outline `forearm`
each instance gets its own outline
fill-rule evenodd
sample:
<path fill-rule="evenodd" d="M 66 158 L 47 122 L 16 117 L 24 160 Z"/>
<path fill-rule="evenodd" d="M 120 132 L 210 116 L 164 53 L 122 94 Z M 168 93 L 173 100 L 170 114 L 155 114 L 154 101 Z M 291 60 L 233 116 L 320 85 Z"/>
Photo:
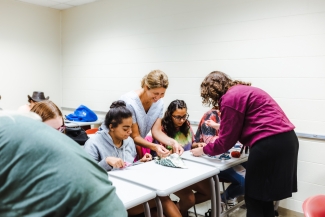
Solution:
<path fill-rule="evenodd" d="M 226 148 L 225 150 L 223 143 L 222 145 L 221 142 L 217 139 L 216 141 L 212 143 L 208 143 L 204 148 L 203 146 L 203 151 L 204 153 L 212 156 L 221 154 L 226 152 Z"/>
<path fill-rule="evenodd" d="M 151 132 L 153 133 L 153 137 L 157 140 L 162 144 L 167 145 L 173 145 L 175 144 L 175 140 L 169 137 L 164 133 L 162 131 L 158 131 L 159 130 Z"/>
<path fill-rule="evenodd" d="M 157 145 L 158 144 L 155 144 L 146 140 L 140 136 L 137 136 L 134 138 L 133 139 L 136 145 L 138 145 L 145 148 L 149 148 L 151 150 L 155 150 Z"/>
<path fill-rule="evenodd" d="M 157 140 L 162 144 L 167 145 L 173 145 L 177 143 L 175 140 L 167 136 L 162 130 L 161 119 L 157 119 L 157 120 L 153 126 L 151 130 L 153 137 Z"/>
<path fill-rule="evenodd" d="M 106 162 L 106 158 L 103 159 L 99 162 L 98 163 L 99 167 L 100 166 L 107 171 L 111 171 L 112 169 L 112 167 Z"/>
<path fill-rule="evenodd" d="M 205 136 L 207 135 L 203 135 L 203 142 L 207 144 L 209 143 L 213 143 L 218 137 L 219 136 L 213 136 L 209 135 Z"/>
<path fill-rule="evenodd" d="M 220 126 L 220 124 L 217 124 L 212 126 L 215 130 L 219 130 Z"/>
<path fill-rule="evenodd" d="M 207 154 L 212 155 L 216 155 L 221 154 L 229 150 L 239 139 L 242 130 L 244 119 L 244 115 L 241 113 L 231 108 L 225 106 L 223 114 L 224 119 L 221 120 L 222 124 L 220 128 L 219 137 L 212 143 L 207 144 L 203 149 L 204 153 Z"/>

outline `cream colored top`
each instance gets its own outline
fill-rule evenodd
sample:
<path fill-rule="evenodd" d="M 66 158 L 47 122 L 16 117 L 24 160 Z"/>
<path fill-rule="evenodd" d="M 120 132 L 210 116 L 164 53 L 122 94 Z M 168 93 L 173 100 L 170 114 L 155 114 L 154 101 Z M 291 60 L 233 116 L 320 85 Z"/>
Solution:
<path fill-rule="evenodd" d="M 18 111 L 21 112 L 29 112 L 31 109 L 30 104 L 25 104 L 27 105 L 24 105 L 18 108 Z"/>

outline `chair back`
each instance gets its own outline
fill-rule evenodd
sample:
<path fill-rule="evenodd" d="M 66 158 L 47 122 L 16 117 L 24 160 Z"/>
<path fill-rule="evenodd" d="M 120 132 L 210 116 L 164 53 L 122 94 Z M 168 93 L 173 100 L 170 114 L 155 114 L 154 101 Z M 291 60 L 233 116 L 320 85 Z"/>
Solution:
<path fill-rule="evenodd" d="M 150 153 L 151 150 L 148 148 L 142 147 L 138 145 L 136 145 L 136 149 L 138 161 L 139 160 L 147 153 Z M 146 136 L 145 139 L 146 140 L 150 142 L 153 142 L 153 138 L 150 136 Z"/>
<path fill-rule="evenodd" d="M 98 130 L 98 128 L 92 128 L 85 131 L 87 132 L 85 133 L 90 134 L 95 134 Z"/>
<path fill-rule="evenodd" d="M 306 199 L 303 204 L 303 211 L 306 217 L 324 217 L 325 215 L 325 195 L 316 195 Z"/>

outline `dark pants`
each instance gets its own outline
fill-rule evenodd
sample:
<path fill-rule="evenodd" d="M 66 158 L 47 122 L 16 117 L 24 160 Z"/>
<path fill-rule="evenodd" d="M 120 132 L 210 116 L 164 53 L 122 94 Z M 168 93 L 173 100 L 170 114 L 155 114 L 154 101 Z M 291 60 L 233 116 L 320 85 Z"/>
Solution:
<path fill-rule="evenodd" d="M 244 177 L 236 172 L 233 168 L 229 168 L 229 169 L 222 171 L 218 174 L 219 179 L 223 179 L 227 181 L 231 182 L 231 183 L 226 190 L 226 200 L 232 199 L 237 197 L 241 195 L 244 195 L 245 191 L 245 177 Z M 224 192 L 221 196 L 222 200 L 224 200 Z"/>
<path fill-rule="evenodd" d="M 273 201 L 263 201 L 254 199 L 246 195 L 245 196 L 245 202 L 247 210 L 247 217 L 274 217 L 274 208 Z"/>

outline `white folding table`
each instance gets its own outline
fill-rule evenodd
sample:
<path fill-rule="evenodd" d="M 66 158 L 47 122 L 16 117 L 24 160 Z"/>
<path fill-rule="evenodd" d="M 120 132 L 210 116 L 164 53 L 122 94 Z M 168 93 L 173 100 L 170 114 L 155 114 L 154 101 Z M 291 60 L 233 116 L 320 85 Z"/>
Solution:
<path fill-rule="evenodd" d="M 150 200 L 155 199 L 156 195 L 156 193 L 154 190 L 146 188 L 136 184 L 120 179 L 115 177 L 109 176 L 109 179 L 116 188 L 116 193 L 123 203 L 126 209 L 129 209 L 138 205 L 143 204 L 145 212 L 145 217 L 149 217 L 151 216 L 150 212 L 150 208 L 148 204 L 149 199 Z"/>
<path fill-rule="evenodd" d="M 178 191 L 193 184 L 197 183 L 205 179 L 210 178 L 210 184 L 212 191 L 211 201 L 212 211 L 212 216 L 216 217 L 218 212 L 216 204 L 220 204 L 219 197 L 216 197 L 215 190 L 215 184 L 213 179 L 219 172 L 218 168 L 191 161 L 184 160 L 185 164 L 189 168 L 185 169 L 168 167 L 157 164 L 153 161 L 130 167 L 120 170 L 110 171 L 109 174 L 110 177 L 114 177 L 155 190 L 157 195 L 156 200 L 158 212 L 159 217 L 163 215 L 162 206 L 158 196 L 169 196 L 170 194 Z"/>
<path fill-rule="evenodd" d="M 197 162 L 208 165 L 216 167 L 221 171 L 223 171 L 227 169 L 240 164 L 247 161 L 248 159 L 248 154 L 240 154 L 242 155 L 238 158 L 232 158 L 228 160 L 220 160 L 219 157 L 221 155 L 218 155 L 214 157 L 210 157 L 206 155 L 205 155 L 198 157 L 193 156 L 191 152 L 189 151 L 185 151 L 181 156 L 181 158 L 191 161 Z"/>
<path fill-rule="evenodd" d="M 74 121 L 64 120 L 65 124 L 65 126 L 69 127 L 84 126 L 99 125 L 101 125 L 102 124 L 104 120 L 102 119 L 98 119 L 97 121 L 91 122 L 82 122 Z"/>
<path fill-rule="evenodd" d="M 214 157 L 212 157 L 205 155 L 198 157 L 193 156 L 191 152 L 189 151 L 185 151 L 181 156 L 181 158 L 191 161 L 204 164 L 207 165 L 213 166 L 217 168 L 221 171 L 223 171 L 227 169 L 235 166 L 247 161 L 248 159 L 248 154 L 244 154 L 244 153 L 238 158 L 233 158 L 226 160 L 220 160 L 219 158 L 220 154 Z M 240 206 L 244 204 L 244 200 L 233 207 L 229 209 L 221 215 L 222 217 L 223 216 Z M 219 185 L 219 181 L 218 176 L 215 177 L 215 181 L 216 187 L 215 185 L 216 194 L 219 194 L 220 190 Z M 220 212 L 221 208 L 219 203 L 217 216 L 220 216 Z M 221 202 L 220 199 L 217 201 Z"/>

